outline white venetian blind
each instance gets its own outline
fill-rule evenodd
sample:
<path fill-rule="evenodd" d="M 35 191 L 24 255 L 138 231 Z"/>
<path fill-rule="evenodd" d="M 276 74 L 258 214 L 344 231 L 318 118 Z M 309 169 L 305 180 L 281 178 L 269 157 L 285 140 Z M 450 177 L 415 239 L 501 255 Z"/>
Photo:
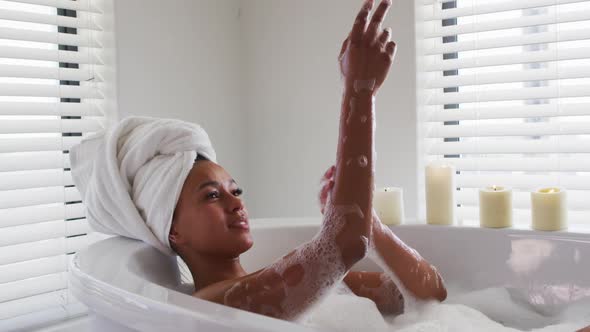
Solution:
<path fill-rule="evenodd" d="M 515 223 L 530 225 L 530 191 L 540 187 L 559 186 L 568 190 L 570 225 L 590 225 L 590 0 L 416 0 L 418 84 L 418 111 L 421 153 L 424 164 L 436 159 L 444 159 L 457 167 L 458 204 L 459 220 L 465 224 L 478 223 L 478 189 L 490 185 L 505 185 L 514 188 Z"/>
<path fill-rule="evenodd" d="M 0 330 L 3 331 L 70 317 L 83 313 L 85 309 L 68 291 L 67 268 L 73 253 L 86 245 L 95 238 L 90 232 L 79 193 L 73 185 L 69 167 L 68 150 L 85 136 L 101 129 L 105 112 L 102 92 L 104 88 L 101 55 L 102 16 L 99 2 L 91 0 L 22 0 L 18 1 L 0 1 Z"/>

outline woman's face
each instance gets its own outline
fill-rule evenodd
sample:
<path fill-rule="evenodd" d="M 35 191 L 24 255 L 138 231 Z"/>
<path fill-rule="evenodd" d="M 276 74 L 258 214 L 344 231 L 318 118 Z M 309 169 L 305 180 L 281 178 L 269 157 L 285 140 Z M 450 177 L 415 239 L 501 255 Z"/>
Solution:
<path fill-rule="evenodd" d="M 234 180 L 222 167 L 211 161 L 199 160 L 194 165 L 184 183 L 174 214 L 170 235 L 170 241 L 179 253 L 189 250 L 192 252 L 212 256 L 218 256 L 234 258 L 246 251 L 254 244 L 249 230 L 248 213 L 240 196 L 242 191 Z"/>

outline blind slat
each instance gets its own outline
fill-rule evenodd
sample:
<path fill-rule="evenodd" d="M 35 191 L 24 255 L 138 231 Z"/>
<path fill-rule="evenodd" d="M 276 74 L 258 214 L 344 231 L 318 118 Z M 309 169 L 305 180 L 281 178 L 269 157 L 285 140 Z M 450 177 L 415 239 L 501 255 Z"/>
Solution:
<path fill-rule="evenodd" d="M 53 221 L 34 224 L 0 228 L 0 246 L 9 246 L 24 243 L 34 242 L 63 237 L 73 236 L 85 234 L 91 232 L 88 222 L 84 219 L 77 219 L 79 220 L 62 221 Z"/>
<path fill-rule="evenodd" d="M 586 121 L 580 121 L 578 122 L 551 122 L 529 123 L 497 124 L 488 124 L 458 125 L 454 126 L 438 124 L 439 125 L 431 125 L 428 131 L 427 137 L 432 138 L 469 137 L 517 136 L 541 136 L 564 135 L 583 135 L 589 133 L 590 122 Z"/>
<path fill-rule="evenodd" d="M 84 118 L 82 119 L 74 119 L 36 120 L 3 120 L 0 123 L 0 134 L 40 133 L 70 133 L 74 132 L 83 133 L 101 131 L 103 128 L 99 118 L 92 119 L 88 118 Z"/>
<path fill-rule="evenodd" d="M 92 235 L 97 233 L 93 233 L 89 235 L 68 238 L 63 237 L 29 243 L 25 243 L 3 247 L 0 247 L 0 265 L 15 263 L 35 259 L 59 255 L 63 253 L 73 253 L 85 247 L 94 241 Z"/>
<path fill-rule="evenodd" d="M 76 17 L 72 17 L 56 15 L 40 14 L 15 10 L 10 10 L 0 9 L 0 20 L 8 20 L 24 22 L 59 26 L 100 31 L 103 29 L 94 21 L 92 17 L 89 17 L 87 13 L 81 13 Z"/>
<path fill-rule="evenodd" d="M 461 41 L 441 44 L 425 51 L 425 55 L 439 55 L 449 53 L 461 52 L 488 49 L 516 46 L 562 42 L 582 40 L 590 39 L 590 29 L 579 29 L 573 30 L 547 32 L 543 32 L 504 37 L 472 40 L 468 41 Z"/>
<path fill-rule="evenodd" d="M 14 138 L 0 138 L 0 153 L 22 152 L 45 151 L 59 151 L 68 150 L 73 146 L 81 141 L 84 136 L 77 136 L 65 137 L 48 137 Z"/>
<path fill-rule="evenodd" d="M 566 4 L 583 2 L 588 0 L 520 0 L 518 1 L 505 1 L 487 4 L 483 4 L 479 5 L 441 10 L 438 6 L 434 8 L 435 10 L 422 9 L 419 13 L 419 18 L 423 21 L 440 20 L 468 16 L 487 14 L 514 10 L 534 8 Z"/>
<path fill-rule="evenodd" d="M 52 7 L 60 8 L 85 12 L 102 13 L 101 9 L 92 4 L 92 0 L 79 0 L 75 1 L 67 0 L 7 0 L 13 2 L 22 3 Z"/>
<path fill-rule="evenodd" d="M 0 191 L 4 191 L 24 189 L 48 187 L 65 186 L 74 186 L 70 171 L 65 171 L 62 169 L 54 169 L 52 170 L 29 171 L 9 172 L 0 172 Z"/>
<path fill-rule="evenodd" d="M 521 17 L 514 19 L 504 19 L 486 22 L 475 22 L 446 26 L 441 27 L 437 25 L 435 30 L 425 32 L 424 38 L 439 38 L 445 36 L 491 31 L 495 30 L 510 29 L 534 26 L 590 20 L 590 11 L 573 11 L 571 12 L 559 12 L 555 14 L 550 14 Z"/>
<path fill-rule="evenodd" d="M 582 97 L 590 97 L 590 84 L 580 84 L 573 86 L 562 86 L 536 87 L 516 89 L 469 92 L 456 92 L 446 93 L 438 92 L 433 94 L 428 103 L 430 105 L 459 104 L 464 103 L 484 102 L 499 101 L 524 100 L 537 99 L 565 98 Z"/>
<path fill-rule="evenodd" d="M 590 172 L 590 158 L 586 157 L 573 158 L 561 157 L 535 157 L 491 158 L 479 158 L 448 158 L 444 161 L 453 165 L 459 171 L 502 171 L 506 172 L 510 171 L 523 172 Z"/>
<path fill-rule="evenodd" d="M 0 209 L 22 207 L 37 205 L 41 205 L 67 202 L 80 201 L 81 199 L 79 191 L 74 187 L 48 187 L 44 188 L 40 188 L 16 190 L 4 191 L 0 191 Z"/>
<path fill-rule="evenodd" d="M 3 58 L 46 61 L 57 62 L 65 62 L 83 64 L 92 64 L 103 65 L 104 63 L 96 53 L 91 51 L 91 49 L 87 48 L 79 47 L 77 52 L 73 51 L 63 51 L 56 49 L 45 49 L 29 47 L 4 46 L 0 48 L 0 57 Z"/>
<path fill-rule="evenodd" d="M 3 172 L 7 172 L 31 170 L 38 170 L 62 168 L 70 168 L 69 155 L 59 151 L 55 151 L 51 152 L 33 152 L 11 153 L 0 153 L 0 177 Z"/>
<path fill-rule="evenodd" d="M 507 71 L 484 74 L 458 75 L 442 77 L 433 79 L 426 84 L 426 88 L 436 89 L 474 85 L 509 83 L 520 82 L 539 81 L 565 79 L 590 78 L 590 66 L 579 66 L 564 68 L 560 68 L 554 66 L 547 68 L 522 71 Z"/>
<path fill-rule="evenodd" d="M 12 96 L 35 97 L 73 98 L 98 99 L 104 98 L 97 88 L 89 86 L 76 86 L 40 84 L 14 84 L 0 83 L 0 96 Z"/>
<path fill-rule="evenodd" d="M 67 273 L 60 273 L 22 280 L 4 284 L 0 284 L 0 303 L 36 295 L 55 291 L 67 288 Z"/>
<path fill-rule="evenodd" d="M 45 102 L 0 102 L 0 115 L 16 115 L 18 116 L 33 115 L 67 116 L 104 116 L 101 106 L 95 103 L 67 103 Z"/>
<path fill-rule="evenodd" d="M 80 203 L 70 204 L 62 204 L 53 204 L 39 205 L 15 208 L 3 209 L 0 210 L 0 228 L 14 226 L 39 223 L 58 220 L 81 218 L 85 217 L 85 210 L 84 205 Z"/>
<path fill-rule="evenodd" d="M 80 68 L 43 67 L 8 65 L 0 65 L 0 77 L 27 78 L 49 79 L 56 80 L 86 81 L 101 82 L 103 81 L 101 76 L 95 72 L 94 68 L 86 66 L 80 66 Z"/>
<path fill-rule="evenodd" d="M 9 312 L 12 314 L 11 318 L 0 320 L 0 331 L 27 330 L 32 330 L 41 326 L 48 326 L 55 322 L 62 321 L 66 319 L 78 317 L 88 312 L 88 308 L 80 302 L 73 300 L 74 296 L 64 291 L 57 291 L 62 292 L 61 296 L 69 299 L 67 304 L 60 304 L 54 301 L 43 302 L 37 295 L 27 299 L 35 299 L 39 302 L 33 302 L 18 300 L 11 302 L 6 302 L 3 304 L 11 304 L 20 308 L 13 309 Z M 3 308 L 0 305 L 0 310 Z"/>
<path fill-rule="evenodd" d="M 477 141 L 443 142 L 436 142 L 431 144 L 427 151 L 432 155 L 452 155 L 475 154 L 518 154 L 541 153 L 590 153 L 590 140 L 576 139 L 560 139 L 559 142 L 555 140 L 527 140 L 507 139 L 500 142 L 481 139 Z"/>
<path fill-rule="evenodd" d="M 0 265 L 0 284 L 17 281 L 23 279 L 33 278 L 45 275 L 54 274 L 67 271 L 68 263 L 68 259 L 66 254 L 61 254 L 63 255 L 49 257 L 6 265 Z"/>
<path fill-rule="evenodd" d="M 98 40 L 85 30 L 80 30 L 79 34 L 60 33 L 40 31 L 19 29 L 0 27 L 0 39 L 36 42 L 60 45 L 66 45 L 97 48 L 102 47 Z"/>
<path fill-rule="evenodd" d="M 462 57 L 458 59 L 452 59 L 444 60 L 438 56 L 434 57 L 434 60 L 428 59 L 425 65 L 425 71 L 444 71 L 469 68 L 484 67 L 542 62 L 548 62 L 568 60 L 573 60 L 590 58 L 590 47 L 564 48 L 557 46 L 555 49 L 516 53 L 505 54 L 505 56 L 482 56 Z"/>
<path fill-rule="evenodd" d="M 50 292 L 33 296 L 0 303 L 0 327 L 3 323 L 8 325 L 8 322 L 4 320 L 26 314 L 27 313 L 67 304 L 67 297 L 68 293 L 67 290 L 60 290 L 58 291 Z"/>
<path fill-rule="evenodd" d="M 491 107 L 471 108 L 467 108 L 440 110 L 430 112 L 428 116 L 428 121 L 433 122 L 443 122 L 467 120 L 502 119 L 519 118 L 548 117 L 573 116 L 583 116 L 590 115 L 590 103 L 582 103 L 560 104 L 552 103 L 554 104 L 536 104 L 524 106 Z"/>

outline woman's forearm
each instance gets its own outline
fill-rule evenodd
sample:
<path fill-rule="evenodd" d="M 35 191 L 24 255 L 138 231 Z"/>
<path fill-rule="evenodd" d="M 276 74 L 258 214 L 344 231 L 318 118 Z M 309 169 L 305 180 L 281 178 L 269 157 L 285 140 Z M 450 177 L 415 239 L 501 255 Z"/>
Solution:
<path fill-rule="evenodd" d="M 371 90 L 346 86 L 344 91 L 340 119 L 340 126 L 338 142 L 336 169 L 334 177 L 334 186 L 330 202 L 338 209 L 345 209 L 345 211 L 356 211 L 356 213 L 346 213 L 344 226 L 336 240 L 338 245 L 342 248 L 345 264 L 348 269 L 365 256 L 370 235 L 371 227 L 374 157 L 373 147 L 374 141 L 374 96 Z"/>
<path fill-rule="evenodd" d="M 340 126 L 337 153 L 337 164 L 333 200 L 334 204 L 357 204 L 365 216 L 371 217 L 372 206 L 370 197 L 373 190 L 374 146 L 374 97 L 371 91 L 364 89 L 359 89 L 355 91 L 354 87 L 345 87 L 343 97 L 340 120 Z"/>
<path fill-rule="evenodd" d="M 434 266 L 433 266 L 420 256 L 418 252 L 408 246 L 402 241 L 387 227 L 382 224 L 375 215 L 373 234 L 373 247 L 375 251 L 373 254 L 377 254 L 382 262 L 386 265 L 388 269 L 396 275 L 405 288 L 418 298 L 423 300 L 432 299 L 443 301 L 447 295 L 446 289 L 442 278 Z"/>

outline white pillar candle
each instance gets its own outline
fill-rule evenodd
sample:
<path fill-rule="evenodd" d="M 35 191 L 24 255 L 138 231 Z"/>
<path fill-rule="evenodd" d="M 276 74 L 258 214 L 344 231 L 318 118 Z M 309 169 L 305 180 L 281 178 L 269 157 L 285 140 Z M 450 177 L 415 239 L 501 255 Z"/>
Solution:
<path fill-rule="evenodd" d="M 495 228 L 512 227 L 512 189 L 500 186 L 492 186 L 486 188 L 480 189 L 479 195 L 480 217 L 480 226 L 482 227 Z"/>
<path fill-rule="evenodd" d="M 373 206 L 379 218 L 383 224 L 390 225 L 398 225 L 402 223 L 404 218 L 403 195 L 403 190 L 400 188 L 381 188 L 375 192 L 373 200 Z"/>
<path fill-rule="evenodd" d="M 455 182 L 455 168 L 451 165 L 439 162 L 435 162 L 428 165 L 425 172 L 426 194 L 426 207 L 427 223 L 435 225 L 453 225 L 455 218 L 455 193 L 456 189 Z"/>
<path fill-rule="evenodd" d="M 543 188 L 531 193 L 532 209 L 532 226 L 534 230 L 552 231 L 561 230 L 567 228 L 567 193 L 565 190 L 558 188 Z"/>

